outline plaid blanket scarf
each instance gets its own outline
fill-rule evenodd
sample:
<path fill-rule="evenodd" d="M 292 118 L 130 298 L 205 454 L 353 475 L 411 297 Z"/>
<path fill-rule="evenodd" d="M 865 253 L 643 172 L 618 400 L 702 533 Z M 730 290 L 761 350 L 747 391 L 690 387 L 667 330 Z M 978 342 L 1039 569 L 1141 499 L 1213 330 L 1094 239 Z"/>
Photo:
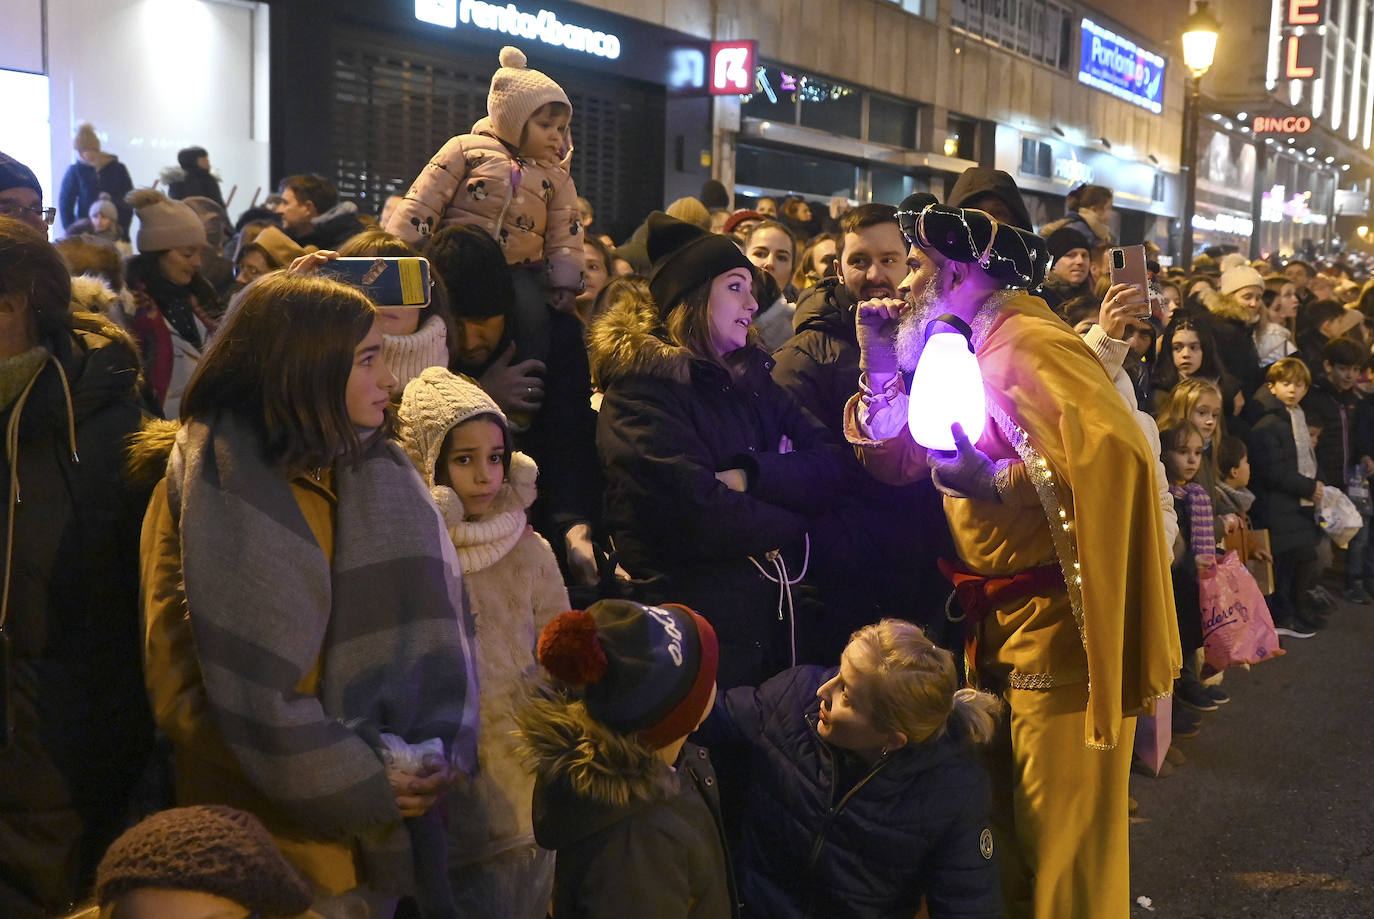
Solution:
<path fill-rule="evenodd" d="M 369 446 L 358 464 L 338 463 L 333 480 L 337 501 L 335 549 L 332 569 L 314 538 L 282 470 L 263 463 L 258 436 L 248 426 L 226 414 L 207 424 L 195 420 L 181 427 L 168 467 L 169 498 L 179 521 L 188 614 L 212 717 L 246 778 L 280 807 L 280 813 L 310 837 L 354 840 L 365 884 L 382 891 L 428 895 L 446 887 L 438 809 L 421 818 L 402 821 L 378 753 L 382 731 L 414 743 L 441 737 L 455 764 L 470 773 L 475 766 L 478 704 L 471 626 L 456 555 L 437 509 L 410 461 L 397 445 L 381 439 Z M 316 696 L 294 690 L 318 661 L 321 668 Z"/>

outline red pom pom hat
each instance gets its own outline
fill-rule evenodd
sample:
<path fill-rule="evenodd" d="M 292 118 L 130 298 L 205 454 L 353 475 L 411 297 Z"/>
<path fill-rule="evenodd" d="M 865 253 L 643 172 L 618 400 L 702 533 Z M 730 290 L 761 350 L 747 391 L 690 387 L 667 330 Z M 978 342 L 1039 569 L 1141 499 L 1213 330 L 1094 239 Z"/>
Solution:
<path fill-rule="evenodd" d="M 558 680 L 585 688 L 584 699 L 589 715 L 622 734 L 633 734 L 656 750 L 694 731 L 705 710 L 715 680 L 718 663 L 718 641 L 711 625 L 687 607 L 673 604 L 651 607 L 624 600 L 602 600 L 583 611 L 575 610 L 562 614 L 543 628 L 538 645 L 539 662 Z"/>

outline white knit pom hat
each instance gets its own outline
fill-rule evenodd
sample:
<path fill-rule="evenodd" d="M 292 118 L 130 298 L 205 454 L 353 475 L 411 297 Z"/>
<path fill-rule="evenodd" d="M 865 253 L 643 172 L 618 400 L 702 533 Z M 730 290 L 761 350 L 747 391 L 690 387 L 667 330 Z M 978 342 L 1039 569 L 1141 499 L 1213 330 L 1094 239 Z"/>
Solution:
<path fill-rule="evenodd" d="M 461 423 L 479 415 L 493 415 L 509 436 L 506 417 L 497 404 L 475 383 L 442 367 L 434 366 L 425 369 L 405 386 L 399 413 L 401 444 L 429 486 L 433 487 L 435 472 L 448 432 Z M 512 452 L 508 443 L 507 458 Z"/>
<path fill-rule="evenodd" d="M 556 82 L 541 72 L 528 68 L 526 55 L 514 46 L 504 46 L 500 53 L 500 67 L 493 76 L 488 97 L 488 114 L 493 130 L 500 139 L 513 146 L 518 146 L 526 123 L 534 112 L 547 103 L 558 102 L 572 108 L 566 93 Z"/>

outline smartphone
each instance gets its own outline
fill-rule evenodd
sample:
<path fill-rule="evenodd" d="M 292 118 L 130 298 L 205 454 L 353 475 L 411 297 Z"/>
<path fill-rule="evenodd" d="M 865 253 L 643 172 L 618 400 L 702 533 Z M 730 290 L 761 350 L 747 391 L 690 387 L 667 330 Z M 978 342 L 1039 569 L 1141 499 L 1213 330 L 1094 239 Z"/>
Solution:
<path fill-rule="evenodd" d="M 1112 284 L 1127 284 L 1136 288 L 1146 299 L 1147 309 L 1136 318 L 1147 318 L 1155 312 L 1154 298 L 1146 264 L 1145 250 L 1143 244 L 1134 246 L 1114 247 L 1109 250 L 1109 263 L 1110 279 Z"/>
<path fill-rule="evenodd" d="M 423 308 L 429 304 L 432 290 L 429 261 L 422 257 L 340 257 L 320 266 L 320 275 L 338 280 L 359 288 L 380 308 Z"/>

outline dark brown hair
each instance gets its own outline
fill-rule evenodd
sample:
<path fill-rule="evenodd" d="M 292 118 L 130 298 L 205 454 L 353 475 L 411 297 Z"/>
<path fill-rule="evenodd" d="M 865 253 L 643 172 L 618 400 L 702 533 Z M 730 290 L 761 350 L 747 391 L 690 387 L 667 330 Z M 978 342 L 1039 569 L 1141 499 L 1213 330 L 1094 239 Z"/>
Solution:
<path fill-rule="evenodd" d="M 1078 189 L 1076 203 L 1074 209 L 1079 210 L 1088 209 L 1111 203 L 1114 197 L 1112 189 L 1099 185 L 1086 185 Z"/>
<path fill-rule="evenodd" d="M 44 344 L 60 356 L 69 353 L 71 281 L 67 268 L 55 248 L 27 224 L 12 218 L 0 217 L 0 308 L 10 311 L 21 306 L 27 311 L 26 326 L 32 344 Z"/>
<path fill-rule="evenodd" d="M 855 208 L 847 213 L 840 221 L 841 233 L 856 233 L 864 229 L 885 223 L 898 224 L 896 213 L 896 208 L 891 205 L 879 203 L 868 203 Z"/>
<path fill-rule="evenodd" d="M 346 389 L 356 349 L 375 323 L 378 311 L 368 298 L 353 287 L 331 280 L 274 273 L 258 279 L 238 296 L 189 382 L 181 404 L 180 420 L 208 420 L 222 413 L 232 413 L 253 426 L 261 438 L 265 461 L 298 469 L 331 466 L 338 457 L 355 460 L 363 447 L 346 408 Z"/>
<path fill-rule="evenodd" d="M 665 325 L 670 341 L 674 344 L 684 348 L 697 358 L 708 361 L 724 368 L 733 376 L 737 376 L 742 368 L 729 358 L 717 355 L 711 341 L 708 315 L 711 291 L 715 277 L 695 287 L 681 298 L 668 314 Z M 761 278 L 772 278 L 755 266 L 751 271 L 752 277 L 751 288 L 756 300 L 760 302 L 760 309 L 764 308 L 760 298 Z M 749 344 L 756 344 L 758 332 L 751 324 L 748 337 Z"/>
<path fill-rule="evenodd" d="M 310 202 L 314 205 L 318 214 L 323 214 L 338 204 L 338 194 L 336 188 L 330 183 L 318 176 L 307 174 L 296 174 L 282 180 L 278 190 L 283 194 L 289 188 L 300 203 Z"/>

